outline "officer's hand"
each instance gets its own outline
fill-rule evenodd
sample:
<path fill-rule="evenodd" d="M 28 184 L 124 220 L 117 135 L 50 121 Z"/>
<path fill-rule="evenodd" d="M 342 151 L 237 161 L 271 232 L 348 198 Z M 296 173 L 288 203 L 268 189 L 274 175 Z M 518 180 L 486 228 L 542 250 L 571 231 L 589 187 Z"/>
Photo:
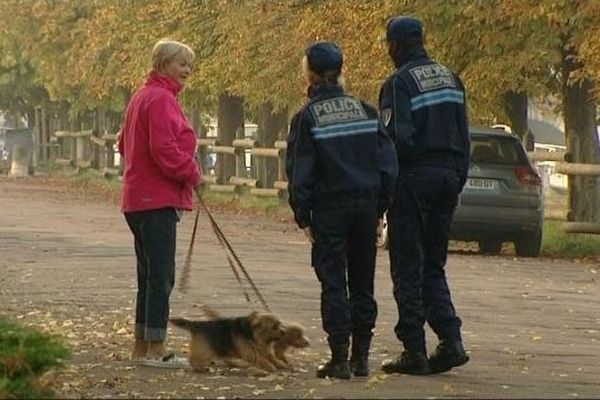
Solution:
<path fill-rule="evenodd" d="M 384 222 L 383 218 L 379 218 L 378 220 L 377 231 L 377 235 L 378 237 L 382 236 L 383 232 L 383 224 Z"/>
<path fill-rule="evenodd" d="M 315 242 L 313 232 L 311 227 L 310 226 L 306 226 L 308 227 L 303 228 L 305 235 L 310 242 L 310 243 L 314 243 Z"/>

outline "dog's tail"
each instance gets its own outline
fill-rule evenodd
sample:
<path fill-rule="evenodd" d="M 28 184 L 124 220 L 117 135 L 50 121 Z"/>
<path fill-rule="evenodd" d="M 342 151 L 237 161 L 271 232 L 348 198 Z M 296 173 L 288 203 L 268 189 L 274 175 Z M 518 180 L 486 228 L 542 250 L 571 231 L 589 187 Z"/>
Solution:
<path fill-rule="evenodd" d="M 194 331 L 197 327 L 197 326 L 201 324 L 201 321 L 193 321 L 183 318 L 170 318 L 169 320 L 173 325 L 186 330 L 190 331 Z"/>

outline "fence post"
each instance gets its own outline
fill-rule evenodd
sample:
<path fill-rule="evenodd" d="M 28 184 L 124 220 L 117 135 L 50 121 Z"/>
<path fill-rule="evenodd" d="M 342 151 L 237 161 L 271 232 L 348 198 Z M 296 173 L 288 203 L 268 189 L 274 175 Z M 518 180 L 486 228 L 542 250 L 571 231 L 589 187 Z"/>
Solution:
<path fill-rule="evenodd" d="M 77 155 L 77 142 L 75 137 L 71 136 L 69 136 L 70 148 L 70 154 L 69 158 L 71 165 L 76 165 Z"/>
<path fill-rule="evenodd" d="M 28 176 L 30 153 L 30 149 L 29 149 L 21 144 L 15 144 L 11 152 L 11 164 L 9 173 L 9 177 L 24 177 Z"/>

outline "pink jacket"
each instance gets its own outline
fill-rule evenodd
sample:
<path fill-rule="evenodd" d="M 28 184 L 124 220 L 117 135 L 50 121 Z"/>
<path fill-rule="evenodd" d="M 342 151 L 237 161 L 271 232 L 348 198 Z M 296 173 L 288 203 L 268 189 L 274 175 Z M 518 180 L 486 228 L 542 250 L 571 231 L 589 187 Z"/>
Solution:
<path fill-rule="evenodd" d="M 193 187 L 201 181 L 202 173 L 195 160 L 196 144 L 196 134 L 185 117 L 176 97 L 182 87 L 175 79 L 151 72 L 144 86 L 135 93 L 128 104 L 125 119 L 118 143 L 120 153 L 125 161 L 121 206 L 122 212 L 132 212 L 172 207 L 189 210 L 193 209 Z"/>

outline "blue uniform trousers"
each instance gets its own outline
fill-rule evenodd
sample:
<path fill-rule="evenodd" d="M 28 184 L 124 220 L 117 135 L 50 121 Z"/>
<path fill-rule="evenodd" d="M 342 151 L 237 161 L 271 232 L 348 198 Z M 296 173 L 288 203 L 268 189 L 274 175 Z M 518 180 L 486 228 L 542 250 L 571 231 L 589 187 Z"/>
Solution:
<path fill-rule="evenodd" d="M 315 237 L 315 243 L 313 247 L 313 266 L 322 287 L 321 298 L 321 312 L 323 328 L 328 335 L 328 341 L 331 346 L 348 344 L 350 335 L 355 340 L 371 338 L 377 315 L 377 305 L 373 295 L 375 266 L 377 211 L 375 206 L 371 207 L 346 207 L 313 211 L 312 226 Z"/>
<path fill-rule="evenodd" d="M 395 328 L 396 335 L 403 343 L 405 350 L 426 353 L 424 324 L 426 320 L 440 340 L 460 340 L 460 331 L 461 321 L 457 316 L 452 302 L 444 268 L 446 262 L 449 231 L 452 216 L 460 190 L 460 179 L 457 173 L 450 169 L 435 167 L 417 167 L 401 170 L 395 200 L 388 213 L 390 265 L 394 287 L 393 292 L 398 308 L 399 320 Z"/>

